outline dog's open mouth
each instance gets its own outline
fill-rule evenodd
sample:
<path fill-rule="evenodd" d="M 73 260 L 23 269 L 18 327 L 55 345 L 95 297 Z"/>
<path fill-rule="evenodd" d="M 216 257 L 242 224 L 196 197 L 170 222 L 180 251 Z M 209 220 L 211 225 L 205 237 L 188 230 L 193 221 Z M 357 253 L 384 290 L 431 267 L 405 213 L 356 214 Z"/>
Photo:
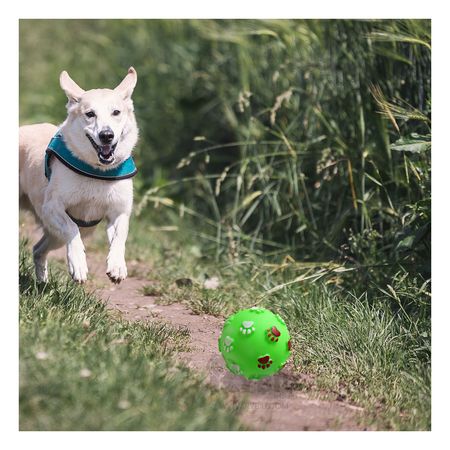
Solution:
<path fill-rule="evenodd" d="M 108 165 L 113 163 L 115 159 L 114 154 L 115 148 L 116 150 L 117 142 L 113 145 L 109 144 L 102 145 L 98 145 L 93 139 L 90 135 L 86 134 L 87 137 L 96 151 L 97 151 L 98 158 L 101 164 Z"/>

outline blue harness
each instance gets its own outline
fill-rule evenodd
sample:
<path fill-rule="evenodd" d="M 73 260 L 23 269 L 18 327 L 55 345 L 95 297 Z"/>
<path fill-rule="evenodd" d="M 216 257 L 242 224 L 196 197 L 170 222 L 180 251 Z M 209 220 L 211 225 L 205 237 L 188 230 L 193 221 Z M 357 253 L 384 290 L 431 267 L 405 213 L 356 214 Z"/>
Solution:
<path fill-rule="evenodd" d="M 133 158 L 131 156 L 116 167 L 105 170 L 101 170 L 90 165 L 78 158 L 69 150 L 60 133 L 57 133 L 51 140 L 46 151 L 45 160 L 45 176 L 50 182 L 51 174 L 50 160 L 54 155 L 60 162 L 73 171 L 81 175 L 91 178 L 108 181 L 115 181 L 130 178 L 136 175 L 137 171 Z M 80 227 L 91 227 L 100 223 L 102 219 L 91 221 L 84 221 L 73 217 L 66 211 L 69 217 Z"/>

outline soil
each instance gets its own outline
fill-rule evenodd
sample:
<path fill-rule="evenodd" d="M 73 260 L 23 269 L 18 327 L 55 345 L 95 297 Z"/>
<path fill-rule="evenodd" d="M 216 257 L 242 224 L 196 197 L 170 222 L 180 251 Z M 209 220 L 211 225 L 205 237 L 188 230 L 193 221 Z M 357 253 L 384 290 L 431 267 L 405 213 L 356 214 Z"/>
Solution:
<path fill-rule="evenodd" d="M 314 376 L 298 373 L 289 362 L 279 374 L 260 380 L 247 380 L 242 377 L 234 375 L 227 370 L 217 345 L 224 318 L 204 314 L 200 315 L 195 314 L 183 304 L 177 303 L 166 305 L 158 304 L 158 297 L 146 296 L 141 291 L 143 286 L 149 284 L 149 280 L 131 276 L 119 285 L 111 284 L 106 275 L 106 254 L 99 254 L 89 250 L 89 240 L 86 244 L 90 279 L 85 286 L 106 302 L 107 308 L 120 312 L 125 319 L 132 321 L 164 321 L 176 327 L 188 328 L 190 336 L 189 351 L 177 353 L 176 357 L 180 362 L 203 374 L 205 381 L 215 387 L 228 392 L 234 400 L 245 398 L 246 402 L 239 418 L 250 430 L 367 430 L 360 422 L 365 410 L 347 402 L 337 393 L 321 392 L 314 387 Z M 24 217 L 20 231 L 21 235 L 29 237 L 32 243 L 37 242 L 41 232 L 29 217 Z M 54 258 L 65 262 L 65 248 L 50 253 L 49 262 Z M 324 400 L 324 397 L 332 397 L 336 400 Z"/>

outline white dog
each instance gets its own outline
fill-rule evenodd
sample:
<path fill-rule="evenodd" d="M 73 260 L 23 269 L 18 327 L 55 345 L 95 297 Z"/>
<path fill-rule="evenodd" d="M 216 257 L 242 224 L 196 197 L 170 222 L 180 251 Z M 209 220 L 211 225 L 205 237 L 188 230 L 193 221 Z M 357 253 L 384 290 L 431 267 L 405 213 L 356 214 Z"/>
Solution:
<path fill-rule="evenodd" d="M 74 281 L 82 283 L 87 280 L 88 270 L 82 237 L 92 232 L 96 224 L 105 218 L 107 222 L 107 234 L 110 245 L 106 272 L 112 282 L 118 283 L 126 278 L 125 247 L 133 198 L 132 182 L 131 178 L 137 172 L 130 154 L 138 139 L 138 131 L 131 96 L 137 81 L 136 71 L 131 67 L 125 78 L 115 89 L 96 89 L 85 91 L 78 86 L 65 71 L 60 74 L 60 84 L 68 98 L 68 117 L 59 128 L 50 124 L 39 124 L 20 127 L 19 135 L 20 171 L 20 206 L 31 210 L 44 229 L 44 235 L 33 248 L 33 254 L 37 279 L 42 282 L 47 280 L 47 256 L 50 251 L 66 244 L 69 271 Z"/>

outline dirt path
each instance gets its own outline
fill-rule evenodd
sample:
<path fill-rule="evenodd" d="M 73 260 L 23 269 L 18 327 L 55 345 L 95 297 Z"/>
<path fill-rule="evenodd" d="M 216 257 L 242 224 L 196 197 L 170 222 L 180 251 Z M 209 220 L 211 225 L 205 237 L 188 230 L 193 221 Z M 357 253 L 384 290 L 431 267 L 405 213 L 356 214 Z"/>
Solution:
<path fill-rule="evenodd" d="M 87 254 L 91 280 L 85 285 L 106 302 L 109 309 L 120 311 L 127 320 L 154 320 L 165 321 L 175 326 L 186 327 L 190 333 L 190 352 L 177 353 L 178 360 L 195 370 L 203 373 L 207 382 L 214 386 L 225 390 L 236 398 L 247 398 L 247 405 L 241 416 L 241 420 L 250 428 L 256 430 L 360 430 L 364 429 L 358 422 L 363 409 L 344 402 L 319 400 L 317 391 L 312 390 L 307 393 L 297 390 L 301 386 L 312 386 L 313 378 L 307 375 L 296 374 L 289 362 L 281 372 L 271 377 L 257 381 L 250 381 L 232 374 L 226 368 L 217 347 L 217 343 L 224 320 L 210 315 L 197 315 L 181 304 L 159 305 L 155 297 L 144 296 L 141 291 L 142 286 L 148 284 L 149 280 L 131 277 L 119 285 L 110 284 L 105 274 L 106 255 L 89 252 L 89 245 L 87 241 Z M 39 230 L 26 218 L 21 227 L 21 235 L 30 237 L 30 242 L 35 242 L 39 236 Z M 65 261 L 65 250 L 61 249 L 50 254 L 50 262 L 52 257 Z"/>

